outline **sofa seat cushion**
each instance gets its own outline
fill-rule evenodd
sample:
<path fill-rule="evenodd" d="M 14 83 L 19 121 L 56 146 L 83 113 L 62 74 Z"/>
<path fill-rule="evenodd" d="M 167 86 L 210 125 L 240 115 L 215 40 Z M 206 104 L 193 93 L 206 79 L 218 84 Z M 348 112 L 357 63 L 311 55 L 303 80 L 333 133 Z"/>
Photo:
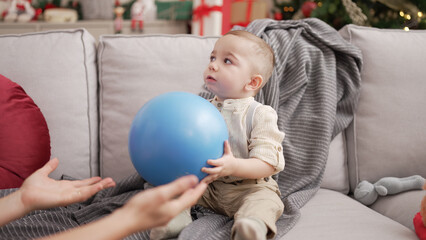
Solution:
<path fill-rule="evenodd" d="M 422 190 L 417 190 L 415 191 L 410 191 L 394 195 L 383 197 L 379 197 L 377 201 L 373 205 L 369 206 L 374 210 L 398 222 L 414 231 L 413 219 L 416 214 L 420 211 L 420 204 L 422 200 L 426 193 L 426 191 Z"/>
<path fill-rule="evenodd" d="M 50 139 L 48 127 L 44 117 L 37 105 L 34 102 L 26 93 L 22 87 L 0 74 L 0 157 L 0 189 L 13 188 L 20 187 L 23 181 L 36 170 L 44 165 L 50 159 Z"/>
<path fill-rule="evenodd" d="M 50 176 L 58 179 L 64 174 L 78 178 L 86 178 L 98 174 L 98 134 L 96 52 L 95 40 L 85 29 L 70 29 L 14 35 L 0 35 L 0 73 L 11 79 L 23 87 L 27 93 L 36 102 L 44 116 L 49 127 L 51 142 L 51 155 L 59 159 L 60 163 L 58 167 Z"/>
<path fill-rule="evenodd" d="M 324 189 L 320 189 L 316 195 L 301 209 L 301 217 L 296 225 L 281 239 L 290 240 L 310 239 L 323 240 L 337 239 L 354 240 L 364 239 L 409 240 L 416 240 L 417 238 L 414 232 L 402 225 L 374 211 L 345 195 L 335 191 Z"/>

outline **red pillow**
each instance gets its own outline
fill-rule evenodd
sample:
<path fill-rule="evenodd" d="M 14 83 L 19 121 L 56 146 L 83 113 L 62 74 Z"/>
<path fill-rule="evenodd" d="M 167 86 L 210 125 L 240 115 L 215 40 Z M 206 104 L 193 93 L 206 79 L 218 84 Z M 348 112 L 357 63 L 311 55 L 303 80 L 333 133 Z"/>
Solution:
<path fill-rule="evenodd" d="M 25 92 L 22 87 L 0 74 L 0 189 L 20 187 L 23 181 L 36 170 L 43 166 L 50 159 L 50 137 L 46 121 L 40 110 L 31 98 Z"/>

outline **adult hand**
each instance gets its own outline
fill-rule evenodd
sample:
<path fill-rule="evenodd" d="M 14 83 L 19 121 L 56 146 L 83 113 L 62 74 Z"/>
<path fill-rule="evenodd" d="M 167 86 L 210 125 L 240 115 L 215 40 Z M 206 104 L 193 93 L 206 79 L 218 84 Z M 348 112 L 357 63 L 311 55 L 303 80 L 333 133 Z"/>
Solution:
<path fill-rule="evenodd" d="M 121 215 L 126 217 L 136 224 L 131 232 L 136 232 L 155 227 L 165 225 L 174 217 L 184 210 L 196 204 L 197 200 L 201 197 L 207 187 L 206 183 L 202 182 L 197 185 L 198 181 L 197 177 L 193 175 L 189 175 L 180 178 L 168 184 L 159 186 L 142 192 L 130 199 L 128 203 L 124 205 L 122 209 L 117 211 L 121 211 Z"/>
<path fill-rule="evenodd" d="M 28 177 L 18 191 L 23 207 L 29 212 L 34 210 L 51 208 L 61 206 L 65 206 L 70 204 L 87 200 L 89 198 L 99 191 L 103 189 L 115 186 L 115 182 L 110 178 L 103 179 L 99 177 L 93 177 L 88 179 L 72 181 L 64 180 L 56 180 L 49 177 L 48 175 L 56 169 L 59 163 L 57 158 L 52 159 L 41 168 Z"/>

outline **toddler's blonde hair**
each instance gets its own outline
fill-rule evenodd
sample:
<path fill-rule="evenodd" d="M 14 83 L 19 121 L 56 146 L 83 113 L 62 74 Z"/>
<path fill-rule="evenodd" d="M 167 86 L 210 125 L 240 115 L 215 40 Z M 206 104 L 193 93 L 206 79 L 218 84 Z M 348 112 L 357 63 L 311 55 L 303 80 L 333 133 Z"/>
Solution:
<path fill-rule="evenodd" d="M 263 82 L 261 87 L 263 87 L 269 80 L 272 75 L 273 70 L 275 62 L 274 54 L 272 48 L 262 39 L 251 33 L 247 31 L 241 30 L 235 30 L 227 33 L 224 35 L 232 35 L 244 38 L 250 41 L 255 44 L 255 49 L 253 49 L 257 56 L 256 55 L 258 62 L 254 63 L 255 67 L 258 72 L 263 78 Z"/>

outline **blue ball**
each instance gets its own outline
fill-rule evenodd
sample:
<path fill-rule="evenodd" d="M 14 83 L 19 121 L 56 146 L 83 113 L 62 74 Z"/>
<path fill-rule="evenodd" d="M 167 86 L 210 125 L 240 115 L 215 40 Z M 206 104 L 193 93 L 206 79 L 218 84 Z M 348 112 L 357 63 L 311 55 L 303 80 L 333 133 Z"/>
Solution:
<path fill-rule="evenodd" d="M 132 123 L 129 135 L 129 151 L 132 162 L 140 176 L 155 186 L 168 183 L 184 175 L 194 174 L 201 180 L 208 174 L 201 172 L 201 168 L 210 166 L 205 162 L 209 159 L 216 159 L 222 157 L 224 150 L 224 141 L 228 139 L 228 132 L 226 124 L 221 114 L 210 102 L 199 96 L 184 92 L 170 92 L 158 96 L 150 100 L 139 110 Z"/>

